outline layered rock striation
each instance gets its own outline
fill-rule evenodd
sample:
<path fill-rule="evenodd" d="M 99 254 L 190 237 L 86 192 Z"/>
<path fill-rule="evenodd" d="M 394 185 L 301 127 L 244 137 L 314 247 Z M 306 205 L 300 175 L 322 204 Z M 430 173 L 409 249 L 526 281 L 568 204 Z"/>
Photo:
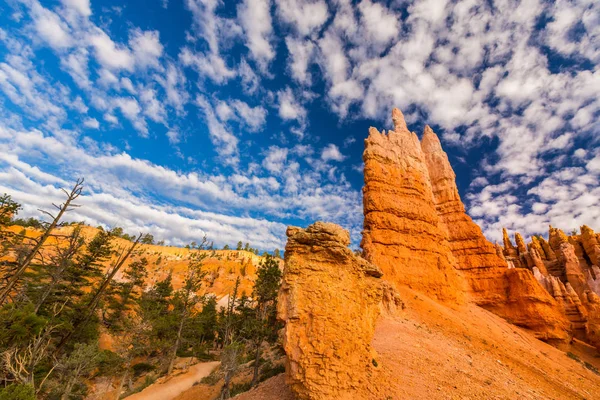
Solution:
<path fill-rule="evenodd" d="M 348 248 L 350 237 L 348 232 L 334 224 L 318 222 L 305 229 L 289 227 L 287 231 L 288 240 L 285 251 L 285 263 L 283 279 L 278 302 L 278 317 L 286 323 L 283 336 L 287 360 L 286 370 L 288 382 L 298 399 L 344 399 L 377 398 L 379 389 L 375 356 L 370 344 L 374 334 L 375 323 L 380 313 L 380 305 L 384 292 L 384 286 L 379 278 L 382 274 L 378 267 L 357 256 Z M 387 293 L 386 297 L 393 300 L 394 296 Z"/>
<path fill-rule="evenodd" d="M 520 267 L 518 253 L 527 249 L 522 239 L 515 248 L 506 235 L 505 242 L 512 250 L 505 255 L 486 239 L 481 230 L 466 213 L 455 183 L 455 174 L 437 136 L 430 127 L 426 126 L 420 143 L 416 134 L 409 131 L 400 110 L 393 109 L 394 130 L 387 133 L 371 128 L 365 143 L 364 161 L 365 165 L 365 185 L 363 189 L 363 203 L 365 216 L 362 246 L 367 259 L 382 268 L 387 279 L 420 291 L 443 302 L 454 303 L 468 299 L 518 325 L 532 330 L 541 339 L 562 341 L 568 338 L 569 324 L 555 300 L 538 282 L 530 271 L 513 269 L 508 267 Z"/>
<path fill-rule="evenodd" d="M 387 279 L 397 284 L 409 286 L 443 302 L 452 303 L 465 302 L 464 281 L 457 271 L 457 262 L 451 251 L 433 200 L 433 193 L 425 158 L 417 135 L 408 130 L 403 115 L 397 108 L 392 113 L 394 129 L 386 133 L 370 127 L 369 137 L 365 140 L 364 163 L 365 185 L 363 189 L 364 222 L 363 239 L 361 245 L 368 260 L 381 268 Z"/>

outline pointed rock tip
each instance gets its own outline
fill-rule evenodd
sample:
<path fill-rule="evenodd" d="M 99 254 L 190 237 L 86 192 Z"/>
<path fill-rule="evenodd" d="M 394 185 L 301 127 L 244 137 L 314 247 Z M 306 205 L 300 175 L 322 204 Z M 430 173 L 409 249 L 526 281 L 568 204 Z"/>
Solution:
<path fill-rule="evenodd" d="M 392 113 L 392 118 L 394 126 L 394 131 L 397 132 L 408 130 L 403 113 L 397 108 L 393 108 Z"/>
<path fill-rule="evenodd" d="M 378 129 L 376 128 L 371 126 L 370 128 L 369 126 L 369 137 L 382 134 L 378 131 Z"/>
<path fill-rule="evenodd" d="M 424 129 L 422 138 L 421 142 L 423 151 L 428 152 L 432 152 L 437 151 L 442 149 L 441 143 L 437 134 L 433 131 L 429 125 L 426 125 Z"/>

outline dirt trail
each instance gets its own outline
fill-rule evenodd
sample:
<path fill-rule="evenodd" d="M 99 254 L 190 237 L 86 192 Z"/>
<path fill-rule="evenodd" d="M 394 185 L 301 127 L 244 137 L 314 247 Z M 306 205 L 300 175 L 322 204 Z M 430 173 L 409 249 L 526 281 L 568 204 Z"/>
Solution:
<path fill-rule="evenodd" d="M 169 380 L 151 385 L 140 392 L 127 397 L 126 400 L 171 400 L 192 387 L 194 383 L 209 375 L 221 362 L 214 361 L 214 362 L 199 363 L 190 367 L 188 371 L 182 374 L 175 376 Z"/>

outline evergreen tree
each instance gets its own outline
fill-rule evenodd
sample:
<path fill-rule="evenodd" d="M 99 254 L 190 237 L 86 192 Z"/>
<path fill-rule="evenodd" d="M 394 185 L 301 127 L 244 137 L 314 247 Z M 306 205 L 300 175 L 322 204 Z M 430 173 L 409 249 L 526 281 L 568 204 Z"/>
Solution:
<path fill-rule="evenodd" d="M 203 278 L 206 276 L 206 272 L 202 270 L 203 261 L 206 255 L 195 254 L 188 265 L 185 281 L 182 288 L 175 292 L 172 303 L 177 322 L 177 333 L 172 348 L 167 371 L 167 375 L 171 375 L 173 369 L 176 356 L 182 342 L 182 334 L 186 323 L 193 313 L 196 305 L 203 299 L 196 294 L 201 287 Z"/>
<path fill-rule="evenodd" d="M 253 292 L 253 302 L 252 306 L 240 307 L 240 311 L 243 315 L 242 321 L 243 321 L 242 333 L 245 339 L 248 340 L 254 351 L 254 369 L 252 383 L 254 387 L 258 382 L 258 376 L 261 344 L 266 341 L 273 342 L 277 340 L 277 332 L 280 327 L 276 317 L 277 303 L 277 297 L 280 285 L 282 275 L 278 261 L 274 259 L 271 255 L 267 255 L 260 263 L 257 272 L 257 278 Z"/>
<path fill-rule="evenodd" d="M 147 268 L 148 262 L 145 257 L 137 261 L 130 263 L 123 273 L 123 280 L 119 282 L 112 281 L 109 300 L 107 305 L 108 315 L 105 320 L 106 325 L 113 331 L 118 332 L 122 331 L 127 327 L 126 320 L 126 314 L 131 311 L 134 304 L 136 304 L 143 289 L 144 283 L 147 276 Z"/>

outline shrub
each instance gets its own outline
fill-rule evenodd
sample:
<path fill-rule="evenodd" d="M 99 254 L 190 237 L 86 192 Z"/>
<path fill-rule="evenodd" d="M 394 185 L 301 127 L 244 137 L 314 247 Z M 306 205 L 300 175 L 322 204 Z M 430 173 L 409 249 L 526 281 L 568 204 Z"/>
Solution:
<path fill-rule="evenodd" d="M 142 362 L 143 363 L 138 363 L 132 366 L 133 371 L 135 376 L 137 377 L 145 373 L 155 370 L 157 368 L 153 365 L 148 363 Z"/>
<path fill-rule="evenodd" d="M 268 363 L 262 368 L 260 377 L 259 378 L 259 382 L 265 381 L 266 380 L 272 377 L 280 374 L 285 372 L 285 365 L 281 364 L 274 365 L 270 363 Z"/>
<path fill-rule="evenodd" d="M 231 385 L 230 394 L 231 398 L 237 395 L 245 392 L 251 389 L 252 387 L 251 382 L 245 382 L 243 383 L 235 383 Z"/>
<path fill-rule="evenodd" d="M 220 379 L 220 372 L 218 367 L 217 369 L 213 370 L 209 375 L 201 379 L 199 383 L 210 385 L 212 386 L 216 384 Z"/>
<path fill-rule="evenodd" d="M 0 390 L 0 400 L 35 400 L 35 391 L 32 385 L 14 384 Z"/>

